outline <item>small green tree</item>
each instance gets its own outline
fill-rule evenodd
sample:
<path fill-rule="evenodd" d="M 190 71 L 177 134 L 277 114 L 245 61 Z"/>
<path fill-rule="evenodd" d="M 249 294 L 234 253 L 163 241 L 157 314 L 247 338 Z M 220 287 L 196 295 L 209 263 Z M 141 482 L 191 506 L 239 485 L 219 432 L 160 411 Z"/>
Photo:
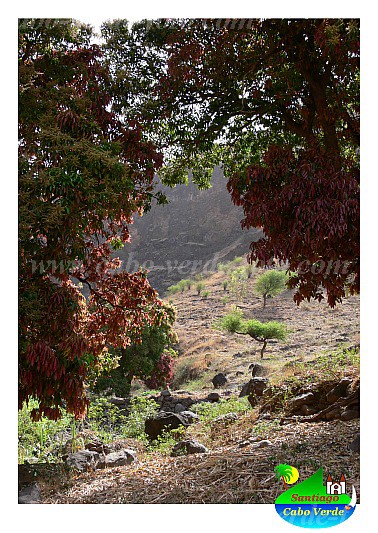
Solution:
<path fill-rule="evenodd" d="M 231 294 L 234 296 L 237 301 L 241 301 L 246 297 L 247 293 L 247 275 L 244 268 L 241 267 L 234 270 L 231 274 L 229 285 Z"/>
<path fill-rule="evenodd" d="M 224 280 L 226 281 L 223 281 L 223 290 L 226 291 L 228 286 L 228 280 Z"/>
<path fill-rule="evenodd" d="M 202 295 L 204 299 L 207 299 L 210 293 L 210 291 L 208 290 L 206 290 L 202 292 Z"/>
<path fill-rule="evenodd" d="M 274 321 L 263 323 L 254 319 L 248 320 L 244 320 L 242 311 L 236 308 L 235 310 L 219 320 L 215 327 L 222 330 L 242 335 L 248 335 L 253 339 L 262 344 L 260 355 L 263 358 L 268 341 L 273 339 L 285 341 L 289 332 L 285 324 Z"/>
<path fill-rule="evenodd" d="M 204 288 L 205 287 L 203 283 L 201 282 L 197 283 L 196 286 L 197 293 L 199 296 L 201 292 Z"/>
<path fill-rule="evenodd" d="M 267 298 L 276 296 L 284 291 L 286 287 L 287 275 L 285 271 L 269 270 L 258 277 L 255 283 L 254 290 L 255 294 L 263 297 L 263 306 L 265 309 Z"/>

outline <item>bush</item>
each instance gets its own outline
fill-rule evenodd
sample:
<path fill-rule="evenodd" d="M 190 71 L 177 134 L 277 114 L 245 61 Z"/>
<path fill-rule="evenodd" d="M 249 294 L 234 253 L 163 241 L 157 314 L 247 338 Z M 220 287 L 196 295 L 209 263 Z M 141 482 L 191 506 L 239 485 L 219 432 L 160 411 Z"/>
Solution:
<path fill-rule="evenodd" d="M 285 271 L 269 270 L 257 278 L 254 288 L 254 292 L 258 295 L 263 296 L 263 307 L 267 306 L 266 305 L 266 301 L 268 297 L 274 297 L 283 292 L 286 288 L 286 282 L 288 278 Z"/>
<path fill-rule="evenodd" d="M 211 362 L 211 357 L 207 354 L 196 357 L 184 357 L 178 360 L 174 367 L 173 378 L 171 384 L 172 388 L 177 389 L 181 387 L 184 384 L 201 378 L 206 371 Z"/>
<path fill-rule="evenodd" d="M 144 396 L 139 396 L 132 399 L 130 403 L 130 411 L 122 430 L 122 436 L 128 438 L 134 438 L 143 440 L 147 438 L 144 432 L 146 419 L 154 416 L 159 411 L 159 406 L 155 401 Z"/>
<path fill-rule="evenodd" d="M 68 414 L 62 409 L 62 418 L 56 421 L 43 417 L 37 422 L 33 422 L 30 415 L 31 411 L 39 406 L 35 400 L 30 400 L 28 404 L 24 403 L 21 410 L 18 413 L 18 462 L 22 464 L 26 461 L 31 462 L 54 462 L 59 460 L 56 453 L 56 448 L 63 444 L 65 439 L 64 436 L 72 431 L 72 426 L 75 422 L 73 416 Z"/>
<path fill-rule="evenodd" d="M 244 413 L 250 409 L 251 407 L 246 397 L 240 398 L 232 397 L 228 400 L 222 399 L 218 402 L 211 403 L 209 402 L 204 402 L 198 403 L 192 406 L 191 410 L 199 415 L 201 422 L 205 423 L 212 421 L 220 416 L 233 412 L 240 413 Z"/>
<path fill-rule="evenodd" d="M 222 286 L 223 284 L 223 290 L 226 291 L 228 286 L 228 280 L 224 280 Z"/>
<path fill-rule="evenodd" d="M 247 283 L 247 275 L 244 268 L 240 267 L 232 272 L 230 281 L 229 285 L 230 287 L 230 291 L 236 299 L 237 301 L 241 301 L 246 297 L 247 293 L 248 284 Z"/>
<path fill-rule="evenodd" d="M 203 291 L 202 294 L 203 298 L 206 299 L 207 299 L 210 293 L 210 291 L 206 290 L 207 291 Z"/>
<path fill-rule="evenodd" d="M 199 295 L 204 288 L 205 287 L 203 283 L 201 282 L 197 283 L 196 286 L 197 294 Z"/>

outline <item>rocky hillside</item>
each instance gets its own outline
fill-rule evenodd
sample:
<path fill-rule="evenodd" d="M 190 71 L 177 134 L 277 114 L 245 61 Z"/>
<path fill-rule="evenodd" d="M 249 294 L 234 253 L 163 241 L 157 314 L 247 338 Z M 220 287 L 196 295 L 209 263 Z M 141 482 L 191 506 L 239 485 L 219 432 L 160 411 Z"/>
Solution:
<path fill-rule="evenodd" d="M 66 429 L 66 445 L 60 444 L 58 464 L 25 464 L 20 466 L 20 503 L 273 503 L 282 488 L 274 473 L 274 467 L 280 463 L 296 465 L 302 480 L 321 468 L 335 476 L 346 475 L 348 486 L 354 485 L 359 498 L 359 297 L 350 297 L 332 311 L 325 303 L 311 302 L 296 306 L 289 291 L 269 300 L 265 309 L 253 289 L 260 271 L 255 270 L 249 279 L 246 296 L 237 303 L 224 283 L 229 275 L 221 271 L 202 280 L 204 287 L 199 295 L 195 287 L 172 296 L 178 314 L 176 328 L 180 340 L 178 345 L 179 355 L 171 388 L 163 391 L 133 390 L 138 403 L 130 407 L 126 399 L 112 398 L 108 404 L 103 397 L 93 405 L 80 433 L 73 438 Z M 263 359 L 259 359 L 259 347 L 243 336 L 219 332 L 213 327 L 217 319 L 228 311 L 236 302 L 247 317 L 284 322 L 289 326 L 290 334 L 286 343 L 270 342 Z M 129 418 L 121 418 L 126 410 Z"/>
<path fill-rule="evenodd" d="M 243 215 L 242 210 L 234 205 L 226 188 L 226 181 L 221 170 L 216 168 L 212 177 L 210 189 L 201 190 L 189 179 L 188 185 L 178 185 L 172 189 L 159 184 L 155 189 L 164 193 L 170 202 L 166 205 L 155 206 L 141 217 L 136 217 L 131 230 L 131 243 L 126 245 L 119 254 L 126 270 L 136 270 L 139 265 L 145 265 L 150 271 L 149 279 L 151 283 L 159 292 L 163 292 L 168 286 L 185 277 L 193 276 L 197 272 L 214 270 L 217 263 L 248 252 L 250 243 L 258 238 L 260 230 L 242 231 L 240 224 Z"/>

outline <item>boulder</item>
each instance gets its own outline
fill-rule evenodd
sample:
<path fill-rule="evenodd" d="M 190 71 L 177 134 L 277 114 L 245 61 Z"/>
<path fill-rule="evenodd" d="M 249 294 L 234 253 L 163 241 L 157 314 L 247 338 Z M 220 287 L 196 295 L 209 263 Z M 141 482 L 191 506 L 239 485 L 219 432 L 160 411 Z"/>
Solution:
<path fill-rule="evenodd" d="M 41 496 L 39 488 L 37 484 L 35 483 L 34 483 L 24 488 L 19 492 L 18 497 L 18 503 L 21 504 L 39 504 L 41 500 Z"/>
<path fill-rule="evenodd" d="M 341 414 L 340 419 L 344 421 L 347 421 L 358 418 L 360 417 L 360 413 L 358 410 L 352 409 L 347 409 Z"/>
<path fill-rule="evenodd" d="M 251 363 L 249 366 L 249 370 L 252 371 L 252 377 L 260 377 L 265 376 L 268 374 L 268 370 L 263 365 L 256 363 Z"/>
<path fill-rule="evenodd" d="M 188 410 L 180 412 L 180 416 L 182 417 L 189 423 L 187 424 L 191 424 L 199 421 L 200 419 L 199 415 L 191 411 Z"/>
<path fill-rule="evenodd" d="M 353 452 L 360 452 L 360 435 L 359 435 L 348 445 L 349 449 Z"/>
<path fill-rule="evenodd" d="M 333 403 L 335 402 L 342 397 L 348 396 L 347 395 L 347 390 L 349 386 L 352 382 L 352 380 L 348 378 L 344 378 L 327 394 L 326 398 L 329 403 Z"/>
<path fill-rule="evenodd" d="M 195 440 L 185 440 L 177 443 L 173 448 L 171 454 L 173 456 L 193 454 L 200 453 L 207 453 L 210 451 L 206 447 Z"/>
<path fill-rule="evenodd" d="M 145 424 L 145 432 L 150 439 L 154 440 L 161 435 L 163 431 L 168 430 L 177 429 L 182 426 L 187 428 L 190 424 L 185 416 L 181 416 L 181 414 L 169 412 L 161 411 L 155 417 L 146 419 Z"/>
<path fill-rule="evenodd" d="M 244 385 L 239 395 L 241 397 L 252 395 L 258 396 L 258 397 L 262 396 L 265 389 L 268 385 L 269 381 L 267 378 L 255 377 L 250 380 L 249 382 Z"/>
<path fill-rule="evenodd" d="M 181 403 L 177 403 L 175 406 L 174 411 L 176 413 L 180 413 L 186 410 L 185 406 Z"/>
<path fill-rule="evenodd" d="M 98 463 L 98 468 L 102 468 L 115 467 L 127 465 L 137 460 L 135 451 L 127 449 L 123 449 L 118 451 L 111 453 L 101 458 Z"/>
<path fill-rule="evenodd" d="M 308 392 L 298 396 L 291 400 L 291 404 L 292 408 L 296 409 L 300 409 L 302 406 L 310 404 L 310 405 L 314 403 L 315 399 L 315 395 L 311 392 Z"/>
<path fill-rule="evenodd" d="M 228 380 L 224 373 L 219 373 L 213 377 L 212 382 L 214 386 L 214 388 L 218 388 L 226 384 Z"/>
<path fill-rule="evenodd" d="M 162 390 L 161 395 L 163 397 L 167 397 L 171 396 L 171 391 L 168 389 L 167 389 L 163 391 Z"/>
<path fill-rule="evenodd" d="M 100 454 L 95 451 L 86 450 L 82 450 L 75 453 L 69 454 L 66 461 L 67 465 L 73 468 L 79 472 L 83 472 L 92 469 L 96 468 L 96 466 L 100 458 Z"/>
<path fill-rule="evenodd" d="M 220 395 L 218 393 L 212 392 L 214 393 L 211 393 L 207 396 L 207 400 L 214 403 L 214 402 L 218 402 L 220 399 Z"/>

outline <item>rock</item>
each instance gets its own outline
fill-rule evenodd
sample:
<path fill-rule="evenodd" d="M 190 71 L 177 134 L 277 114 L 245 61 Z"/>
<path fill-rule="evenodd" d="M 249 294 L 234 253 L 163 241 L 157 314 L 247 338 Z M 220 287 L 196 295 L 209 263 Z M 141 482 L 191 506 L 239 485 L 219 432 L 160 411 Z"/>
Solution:
<path fill-rule="evenodd" d="M 233 358 L 238 358 L 243 357 L 244 354 L 240 352 L 236 352 L 238 353 L 233 354 Z"/>
<path fill-rule="evenodd" d="M 236 375 L 237 377 L 242 375 L 245 373 L 242 371 L 237 371 L 235 375 Z"/>
<path fill-rule="evenodd" d="M 301 413 L 302 411 L 303 415 L 305 415 L 309 416 L 315 414 L 317 412 L 316 409 L 314 409 L 305 404 L 306 405 L 302 405 L 301 409 Z"/>
<path fill-rule="evenodd" d="M 340 419 L 344 421 L 347 421 L 358 418 L 360 417 L 360 413 L 358 410 L 352 409 L 347 409 L 341 414 Z"/>
<path fill-rule="evenodd" d="M 168 430 L 177 429 L 181 426 L 187 427 L 190 425 L 187 419 L 180 414 L 176 413 L 161 411 L 153 418 L 146 419 L 145 424 L 145 432 L 151 440 L 157 439 L 157 437 L 161 435 L 163 431 Z"/>
<path fill-rule="evenodd" d="M 163 391 L 162 390 L 161 395 L 163 397 L 167 397 L 171 396 L 171 391 L 168 389 L 167 389 Z"/>
<path fill-rule="evenodd" d="M 214 393 L 210 393 L 207 397 L 207 400 L 211 402 L 218 402 L 220 399 L 220 395 L 218 393 L 212 392 Z"/>
<path fill-rule="evenodd" d="M 360 435 L 359 435 L 352 441 L 353 442 L 349 444 L 348 448 L 353 452 L 360 452 Z"/>
<path fill-rule="evenodd" d="M 175 413 L 179 413 L 185 411 L 186 409 L 186 408 L 183 404 L 179 403 L 178 402 L 175 406 L 174 411 Z"/>
<path fill-rule="evenodd" d="M 262 396 L 265 389 L 268 385 L 269 381 L 267 378 L 255 377 L 250 380 L 249 382 L 244 385 L 238 397 L 250 396 L 248 395 Z"/>
<path fill-rule="evenodd" d="M 187 410 L 188 411 L 182 411 L 180 414 L 180 416 L 187 420 L 188 424 L 191 424 L 199 421 L 200 419 L 199 415 L 191 411 Z"/>
<path fill-rule="evenodd" d="M 263 365 L 256 363 L 251 363 L 249 366 L 249 370 L 252 371 L 252 377 L 261 377 L 267 375 L 268 373 L 267 369 Z"/>
<path fill-rule="evenodd" d="M 75 453 L 69 454 L 66 461 L 67 465 L 71 467 L 80 472 L 83 472 L 95 468 L 100 458 L 100 454 L 97 451 L 83 450 Z"/>
<path fill-rule="evenodd" d="M 224 373 L 218 373 L 217 376 L 216 374 L 212 380 L 212 382 L 214 386 L 214 388 L 218 388 L 226 384 L 228 380 Z"/>
<path fill-rule="evenodd" d="M 109 401 L 110 403 L 118 407 L 126 407 L 127 405 L 127 399 L 118 397 L 113 397 L 109 399 Z"/>
<path fill-rule="evenodd" d="M 206 447 L 195 440 L 185 440 L 177 443 L 173 448 L 171 454 L 173 456 L 192 454 L 201 453 L 207 453 L 210 451 Z"/>
<path fill-rule="evenodd" d="M 127 465 L 137 460 L 135 451 L 127 449 L 122 449 L 122 450 L 111 453 L 100 459 L 98 463 L 98 468 L 102 468 L 115 467 Z"/>
<path fill-rule="evenodd" d="M 34 483 L 24 488 L 19 492 L 18 497 L 18 503 L 21 504 L 36 504 L 40 503 L 41 499 L 41 496 L 39 488 L 37 484 L 35 483 Z"/>
<path fill-rule="evenodd" d="M 290 403 L 291 403 L 292 408 L 297 409 L 301 408 L 303 405 L 308 404 L 313 404 L 315 400 L 315 396 L 313 392 L 309 392 L 301 395 L 292 399 Z"/>
<path fill-rule="evenodd" d="M 251 444 L 251 449 L 258 449 L 273 446 L 273 444 L 268 440 L 262 440 L 253 444 Z"/>
<path fill-rule="evenodd" d="M 85 444 L 85 449 L 90 451 L 94 451 L 100 454 L 105 454 L 105 455 L 111 452 L 111 450 L 108 446 L 104 444 L 99 440 L 93 440 Z"/>
<path fill-rule="evenodd" d="M 348 387 L 352 382 L 352 380 L 348 378 L 343 378 L 327 395 L 326 397 L 328 402 L 332 403 L 336 402 L 339 398 L 347 396 L 347 391 Z"/>
<path fill-rule="evenodd" d="M 326 413 L 325 412 L 325 417 L 328 421 L 329 420 L 339 419 L 341 415 L 341 410 L 337 405 L 333 410 Z"/>
<path fill-rule="evenodd" d="M 238 417 L 237 413 L 233 412 L 231 412 L 224 415 L 222 415 L 216 418 L 211 422 L 213 423 L 217 423 L 222 422 L 226 425 L 237 420 L 239 418 Z"/>

